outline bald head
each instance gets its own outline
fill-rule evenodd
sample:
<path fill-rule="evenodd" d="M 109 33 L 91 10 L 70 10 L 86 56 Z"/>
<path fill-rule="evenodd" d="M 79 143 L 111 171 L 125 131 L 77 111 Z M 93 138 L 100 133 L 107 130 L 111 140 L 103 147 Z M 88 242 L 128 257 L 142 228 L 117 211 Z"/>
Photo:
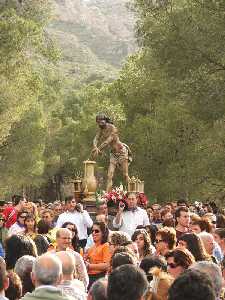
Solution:
<path fill-rule="evenodd" d="M 66 228 L 59 228 L 56 233 L 56 238 L 60 238 L 60 237 L 65 235 L 66 236 L 71 236 L 72 238 L 72 234 L 70 230 Z"/>
<path fill-rule="evenodd" d="M 73 276 L 75 269 L 75 258 L 73 254 L 68 251 L 59 251 L 61 252 L 57 252 L 56 255 L 60 260 L 62 264 L 62 270 L 63 276 L 66 275 L 71 275 Z"/>
<path fill-rule="evenodd" d="M 44 254 L 44 255 L 37 257 L 32 269 L 32 279 L 36 287 L 40 285 L 56 285 L 60 282 L 62 275 L 62 264 L 58 257 L 52 254 Z"/>

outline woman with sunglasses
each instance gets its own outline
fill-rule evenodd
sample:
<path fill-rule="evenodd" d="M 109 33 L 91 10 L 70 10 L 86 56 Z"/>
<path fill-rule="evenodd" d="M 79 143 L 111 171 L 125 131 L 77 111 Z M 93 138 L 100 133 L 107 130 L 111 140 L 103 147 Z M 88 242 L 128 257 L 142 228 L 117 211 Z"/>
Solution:
<path fill-rule="evenodd" d="M 178 249 L 178 248 L 174 250 L 167 253 L 165 257 L 167 261 L 167 270 L 170 275 L 175 279 L 182 273 L 192 265 L 195 261 L 195 260 L 191 252 L 186 249 Z"/>
<path fill-rule="evenodd" d="M 176 244 L 176 233 L 174 228 L 168 227 L 164 227 L 160 229 L 159 229 L 156 235 L 155 243 L 157 256 L 165 256 L 169 251 L 174 249 Z"/>
<path fill-rule="evenodd" d="M 17 220 L 9 229 L 9 236 L 17 234 L 23 234 L 25 231 L 25 224 L 24 226 L 25 219 L 27 215 L 27 212 L 25 211 L 20 211 L 22 212 L 18 212 L 17 216 Z"/>
<path fill-rule="evenodd" d="M 71 243 L 74 251 L 75 251 L 81 254 L 82 256 L 83 254 L 83 250 L 80 246 L 79 244 L 79 240 L 78 231 L 76 225 L 71 222 L 65 222 L 62 226 L 62 228 L 66 228 L 70 230 L 72 233 L 72 239 Z"/>
<path fill-rule="evenodd" d="M 92 233 L 93 237 L 94 245 L 88 249 L 85 259 L 89 277 L 89 284 L 88 289 L 90 289 L 91 285 L 97 280 L 102 277 L 104 277 L 108 269 L 110 260 L 110 253 L 108 241 L 108 237 L 109 231 L 107 225 L 103 222 L 96 222 L 93 224 Z"/>

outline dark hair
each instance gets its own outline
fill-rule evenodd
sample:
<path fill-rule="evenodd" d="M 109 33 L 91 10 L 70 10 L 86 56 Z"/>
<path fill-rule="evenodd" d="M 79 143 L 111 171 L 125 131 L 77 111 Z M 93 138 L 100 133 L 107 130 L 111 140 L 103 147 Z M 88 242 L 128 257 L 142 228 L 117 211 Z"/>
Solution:
<path fill-rule="evenodd" d="M 186 207 L 188 207 L 188 202 L 187 201 L 183 199 L 179 199 L 178 201 L 177 199 L 177 206 L 179 206 L 183 204 L 185 204 Z"/>
<path fill-rule="evenodd" d="M 173 283 L 170 288 L 168 292 L 168 300 L 204 300 L 215 300 L 216 296 L 214 290 L 213 285 L 208 275 L 199 271 L 191 269 L 184 271 Z"/>
<path fill-rule="evenodd" d="M 190 251 L 186 250 L 178 249 L 174 249 L 176 250 L 170 251 L 165 255 L 166 260 L 167 259 L 170 257 L 173 257 L 174 259 L 175 264 L 184 268 L 184 269 L 188 269 L 195 261 L 194 257 L 193 256 Z"/>
<path fill-rule="evenodd" d="M 215 230 L 215 234 L 217 234 L 220 238 L 221 239 L 225 239 L 225 228 L 218 228 Z"/>
<path fill-rule="evenodd" d="M 107 122 L 105 123 L 113 124 L 112 120 L 107 116 L 105 115 L 107 114 L 102 113 L 98 113 L 96 116 L 96 122 L 99 118 L 100 120 L 104 120 Z"/>
<path fill-rule="evenodd" d="M 35 244 L 37 249 L 38 256 L 39 256 L 47 252 L 48 249 L 50 244 L 47 238 L 47 237 L 44 236 L 40 234 L 38 234 L 34 239 Z"/>
<path fill-rule="evenodd" d="M 146 225 L 145 228 L 147 232 L 149 231 L 150 236 L 152 244 L 156 243 L 155 242 L 156 236 L 158 230 L 156 225 L 149 224 L 151 225 Z"/>
<path fill-rule="evenodd" d="M 73 201 L 71 200 L 75 199 L 75 196 L 71 195 L 70 195 L 66 197 L 65 198 L 65 204 L 68 204 L 66 203 Z"/>
<path fill-rule="evenodd" d="M 93 226 L 95 225 L 99 227 L 102 234 L 102 238 L 101 243 L 102 244 L 106 243 L 108 240 L 109 230 L 107 225 L 103 222 L 96 222 L 98 221 L 94 222 Z"/>
<path fill-rule="evenodd" d="M 108 281 L 108 286 L 107 290 L 108 300 L 119 300 L 117 299 L 124 300 L 138 300 L 144 295 L 147 290 L 148 286 L 148 282 L 145 273 L 139 268 L 133 265 L 122 265 L 114 270 L 109 276 Z"/>
<path fill-rule="evenodd" d="M 107 300 L 107 280 L 104 278 L 102 278 L 94 282 L 89 291 L 89 293 L 92 297 L 92 300 Z"/>
<path fill-rule="evenodd" d="M 13 195 L 12 197 L 12 201 L 13 205 L 16 205 L 14 206 L 18 205 L 21 200 L 23 200 L 24 197 L 20 195 Z"/>
<path fill-rule="evenodd" d="M 198 225 L 200 227 L 201 231 L 205 231 L 209 233 L 211 232 L 212 228 L 212 226 L 208 220 L 206 219 L 201 218 L 201 219 L 193 221 L 192 224 L 193 225 Z"/>
<path fill-rule="evenodd" d="M 148 255 L 152 255 L 151 246 L 151 241 L 150 237 L 145 229 L 136 229 L 131 238 L 134 243 L 138 235 L 142 235 L 144 240 L 144 244 L 143 255 L 144 257 Z"/>
<path fill-rule="evenodd" d="M 168 227 L 164 227 L 160 229 L 159 229 L 156 235 L 160 235 L 163 241 L 168 244 L 168 248 L 171 250 L 173 249 L 176 243 L 176 233 L 174 228 Z"/>
<path fill-rule="evenodd" d="M 71 225 L 74 226 L 74 237 L 72 239 L 72 244 L 74 251 L 79 252 L 80 248 L 79 245 L 79 239 L 78 232 L 77 228 L 75 224 L 71 222 L 65 222 L 61 227 L 63 228 L 67 228 L 67 225 Z"/>
<path fill-rule="evenodd" d="M 1 292 L 4 288 L 4 284 L 7 278 L 6 265 L 6 264 L 3 258 L 1 256 L 0 258 L 0 290 Z"/>
<path fill-rule="evenodd" d="M 37 228 L 38 234 L 47 234 L 49 230 L 50 229 L 51 229 L 50 225 L 45 223 L 43 220 L 40 220 L 37 225 Z"/>
<path fill-rule="evenodd" d="M 212 208 L 213 213 L 216 214 L 217 214 L 219 209 L 218 208 L 215 202 L 214 201 L 210 201 L 209 203 L 211 208 Z"/>
<path fill-rule="evenodd" d="M 39 200 L 35 200 L 34 202 L 37 206 L 38 203 L 41 207 L 43 203 L 42 199 L 37 199 Z"/>
<path fill-rule="evenodd" d="M 27 224 L 26 226 L 26 221 L 31 219 L 34 220 L 34 232 L 36 232 L 37 226 L 37 224 L 36 219 L 34 215 L 30 213 L 28 213 L 24 221 L 25 231 L 26 234 L 28 231 Z"/>
<path fill-rule="evenodd" d="M 167 267 L 166 262 L 161 259 L 162 258 L 154 257 L 147 257 L 143 259 L 140 264 L 140 268 L 143 269 L 146 274 L 148 274 L 151 268 L 152 269 L 153 267 L 157 267 L 162 270 L 166 272 L 167 271 Z"/>
<path fill-rule="evenodd" d="M 11 271 L 11 272 L 8 273 L 9 282 L 9 286 L 7 290 L 5 291 L 5 295 L 8 299 L 12 300 L 16 300 L 21 299 L 22 295 L 22 284 L 20 278 L 16 273 Z"/>
<path fill-rule="evenodd" d="M 7 269 L 14 269 L 16 261 L 21 257 L 25 255 L 30 255 L 36 257 L 37 255 L 37 251 L 35 243 L 28 236 L 22 235 L 12 235 L 12 236 L 5 240 L 5 252 L 6 254 L 5 258 Z"/>
<path fill-rule="evenodd" d="M 208 256 L 205 250 L 205 248 L 199 236 L 194 233 L 185 233 L 187 234 L 183 234 L 178 240 L 178 242 L 181 241 L 185 241 L 187 244 L 187 249 L 191 252 L 194 257 L 196 261 L 208 260 Z"/>
<path fill-rule="evenodd" d="M 175 221 L 177 224 L 177 218 L 181 216 L 181 212 L 189 212 L 189 208 L 188 207 L 180 206 L 182 207 L 178 207 L 175 212 Z"/>
<path fill-rule="evenodd" d="M 122 265 L 130 264 L 135 265 L 136 261 L 135 262 L 134 256 L 127 252 L 119 252 L 121 253 L 117 253 L 113 254 L 111 262 L 112 271 L 113 270 L 118 267 Z"/>
<path fill-rule="evenodd" d="M 217 214 L 216 227 L 219 228 L 225 228 L 225 216 L 223 214 L 219 214 L 218 216 Z"/>

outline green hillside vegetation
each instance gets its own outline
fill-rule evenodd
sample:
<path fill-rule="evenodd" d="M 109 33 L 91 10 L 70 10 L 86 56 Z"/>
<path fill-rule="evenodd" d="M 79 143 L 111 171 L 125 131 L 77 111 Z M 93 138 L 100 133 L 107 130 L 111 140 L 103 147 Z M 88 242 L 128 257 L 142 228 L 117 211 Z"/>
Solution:
<path fill-rule="evenodd" d="M 54 11 L 56 15 L 54 19 L 51 23 L 48 29 L 51 35 L 57 42 L 62 50 L 62 61 L 60 65 L 62 69 L 68 76 L 72 75 L 86 78 L 90 81 L 94 79 L 102 79 L 109 80 L 116 77 L 119 69 L 127 56 L 134 51 L 135 47 L 134 32 L 134 19 L 133 14 L 126 8 L 126 1 L 63 1 L 63 2 L 55 0 Z M 70 9 L 70 15 L 67 13 Z"/>

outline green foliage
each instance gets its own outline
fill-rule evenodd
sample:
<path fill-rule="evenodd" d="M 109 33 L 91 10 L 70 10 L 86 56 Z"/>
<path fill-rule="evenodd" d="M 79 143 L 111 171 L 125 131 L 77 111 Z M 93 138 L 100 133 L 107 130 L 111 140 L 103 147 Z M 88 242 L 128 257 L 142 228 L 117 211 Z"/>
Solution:
<path fill-rule="evenodd" d="M 46 120 L 41 99 L 47 87 L 44 77 L 45 68 L 50 68 L 50 63 L 54 62 L 58 55 L 52 44 L 47 43 L 44 29 L 48 21 L 49 13 L 45 12 L 50 2 L 46 0 L 40 1 L 23 1 L 20 3 L 17 1 L 5 1 L 0 3 L 0 94 L 0 116 L 1 120 L 0 129 L 0 171 L 2 175 L 0 185 L 0 189 L 17 189 L 24 185 L 37 185 L 42 181 L 41 177 L 44 169 L 44 164 L 43 155 L 45 147 L 45 140 Z"/>
<path fill-rule="evenodd" d="M 132 5 L 138 16 L 137 27 L 137 37 L 142 50 L 129 59 L 114 86 L 119 100 L 123 103 L 127 118 L 126 125 L 123 129 L 123 134 L 131 145 L 135 156 L 132 172 L 141 176 L 146 182 L 146 190 L 151 193 L 156 192 L 160 200 L 184 197 L 192 199 L 196 197 L 219 197 L 224 183 L 223 161 L 225 152 L 224 125 L 225 114 L 224 81 L 225 77 L 224 70 L 224 16 L 225 6 L 224 1 L 147 1 L 135 0 Z"/>

